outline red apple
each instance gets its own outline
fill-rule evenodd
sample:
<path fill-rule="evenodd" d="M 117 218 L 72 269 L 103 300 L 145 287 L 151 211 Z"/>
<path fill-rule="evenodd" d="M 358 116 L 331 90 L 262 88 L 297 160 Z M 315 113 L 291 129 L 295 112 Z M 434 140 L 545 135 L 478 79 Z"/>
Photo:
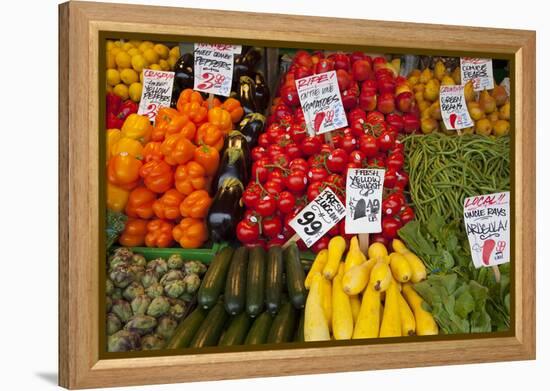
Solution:
<path fill-rule="evenodd" d="M 377 106 L 378 111 L 379 111 L 384 114 L 388 114 L 392 113 L 395 109 L 395 99 L 393 94 L 388 92 L 380 95 L 378 99 Z"/>
<path fill-rule="evenodd" d="M 359 60 L 364 60 L 366 56 L 364 52 L 356 51 L 355 51 L 349 55 L 351 63 L 353 64 L 355 62 Z"/>
<path fill-rule="evenodd" d="M 407 133 L 411 133 L 417 131 L 420 125 L 419 117 L 415 115 L 410 113 L 405 113 L 403 116 L 403 131 Z"/>
<path fill-rule="evenodd" d="M 411 111 L 412 104 L 413 104 L 414 97 L 413 93 L 409 91 L 405 91 L 396 96 L 395 100 L 396 106 L 398 110 L 404 113 L 407 113 Z"/>
<path fill-rule="evenodd" d="M 362 81 L 366 80 L 371 70 L 371 67 L 368 61 L 364 60 L 358 60 L 354 62 L 353 61 L 352 70 L 352 75 L 355 81 Z"/>
<path fill-rule="evenodd" d="M 349 71 L 350 67 L 350 60 L 348 56 L 345 53 L 341 52 L 337 52 L 328 57 L 333 60 L 334 64 L 334 69 L 337 70 L 341 69 L 347 71 Z"/>

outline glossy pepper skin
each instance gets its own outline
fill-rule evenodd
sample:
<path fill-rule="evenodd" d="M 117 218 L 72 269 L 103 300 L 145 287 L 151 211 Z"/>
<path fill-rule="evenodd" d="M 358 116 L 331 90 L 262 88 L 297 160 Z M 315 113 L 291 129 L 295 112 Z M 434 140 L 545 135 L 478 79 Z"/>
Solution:
<path fill-rule="evenodd" d="M 138 174 L 143 178 L 145 186 L 152 191 L 156 193 L 163 193 L 169 190 L 173 185 L 173 172 L 172 167 L 162 160 L 151 160 L 143 165 Z"/>
<path fill-rule="evenodd" d="M 115 212 L 120 212 L 124 211 L 127 204 L 130 192 L 122 188 L 116 186 L 108 182 L 107 185 L 107 208 Z"/>
<path fill-rule="evenodd" d="M 114 144 L 115 145 L 121 138 L 121 133 L 120 129 L 112 128 L 107 130 L 106 147 L 106 151 L 107 151 L 106 155 L 107 163 L 112 155 L 111 152 Z"/>
<path fill-rule="evenodd" d="M 147 221 L 145 220 L 134 218 L 128 218 L 124 230 L 121 234 L 119 238 L 119 243 L 123 246 L 129 247 L 133 247 L 142 246 L 145 242 L 145 237 L 147 233 Z"/>
<path fill-rule="evenodd" d="M 199 248 L 208 238 L 208 234 L 204 220 L 188 217 L 181 220 L 179 224 L 175 226 L 172 232 L 174 239 L 184 248 Z"/>
<path fill-rule="evenodd" d="M 183 217 L 201 218 L 205 218 L 208 212 L 208 210 L 212 202 L 212 200 L 206 190 L 197 190 L 192 193 L 186 197 L 180 205 L 180 212 Z"/>
<path fill-rule="evenodd" d="M 182 133 L 189 139 L 193 139 L 196 131 L 196 125 L 190 120 L 188 116 L 172 108 L 166 107 L 161 107 L 159 110 L 155 119 L 155 126 L 152 131 L 151 140 L 156 141 L 163 141 L 168 135 Z"/>
<path fill-rule="evenodd" d="M 207 184 L 206 172 L 202 165 L 194 161 L 190 161 L 184 165 L 179 165 L 177 168 L 174 176 L 175 180 L 175 186 L 178 191 L 184 195 L 188 195 L 197 190 L 205 189 Z"/>
<path fill-rule="evenodd" d="M 196 145 L 205 144 L 214 148 L 218 151 L 222 150 L 224 143 L 224 134 L 216 125 L 206 122 L 199 127 L 196 132 L 194 141 Z"/>
<path fill-rule="evenodd" d="M 174 134 L 167 137 L 163 142 L 161 146 L 161 150 L 165 158 L 166 163 L 173 165 L 184 164 L 193 158 L 194 153 L 196 148 L 194 144 L 186 137 L 182 134 Z"/>
<path fill-rule="evenodd" d="M 221 107 L 212 107 L 208 112 L 208 122 L 218 127 L 222 132 L 227 133 L 232 129 L 233 124 L 230 113 L 226 110 Z"/>
<path fill-rule="evenodd" d="M 240 103 L 237 99 L 233 98 L 229 98 L 225 100 L 221 106 L 221 108 L 227 111 L 230 115 L 231 120 L 233 124 L 235 124 L 239 122 L 243 116 L 244 115 L 244 111 Z"/>
<path fill-rule="evenodd" d="M 195 161 L 204 167 L 207 176 L 211 176 L 215 174 L 219 166 L 220 160 L 219 152 L 214 148 L 205 144 L 198 147 L 194 150 L 194 161 Z"/>
<path fill-rule="evenodd" d="M 136 140 L 143 144 L 147 143 L 150 139 L 152 131 L 152 126 L 148 118 L 148 117 L 140 115 L 133 113 L 128 116 L 124 122 L 121 130 L 122 136 Z"/>
<path fill-rule="evenodd" d="M 151 219 L 154 215 L 153 208 L 153 204 L 156 199 L 156 194 L 147 188 L 142 186 L 140 186 L 132 190 L 129 195 L 128 202 L 125 209 L 125 213 L 130 217 L 145 219 Z"/>
<path fill-rule="evenodd" d="M 155 219 L 147 222 L 147 233 L 144 239 L 146 247 L 156 247 L 163 248 L 170 247 L 174 241 L 173 239 L 172 232 L 174 225 L 167 221 L 160 219 Z"/>
<path fill-rule="evenodd" d="M 146 163 L 152 160 L 162 160 L 164 159 L 164 155 L 162 154 L 161 147 L 162 142 L 160 142 L 151 141 L 146 144 L 145 145 L 142 152 L 143 159 Z"/>
<path fill-rule="evenodd" d="M 134 157 L 141 160 L 143 156 L 143 148 L 142 144 L 138 141 L 127 137 L 122 137 L 111 146 L 110 152 L 111 156 L 115 156 L 121 153 L 125 152 Z"/>
<path fill-rule="evenodd" d="M 108 181 L 112 184 L 127 190 L 130 190 L 136 187 L 139 181 L 140 171 L 142 165 L 141 161 L 127 153 L 124 152 L 110 158 L 108 165 L 107 172 Z"/>
<path fill-rule="evenodd" d="M 201 124 L 206 121 L 208 113 L 208 104 L 202 97 L 200 93 L 191 89 L 184 89 L 181 93 L 178 99 L 177 104 L 177 110 L 181 113 L 186 114 L 196 125 Z"/>
<path fill-rule="evenodd" d="M 156 216 L 160 219 L 175 220 L 181 217 L 180 209 L 180 205 L 185 197 L 184 195 L 179 192 L 175 189 L 171 189 L 166 192 L 157 200 L 153 203 L 152 208 Z"/>

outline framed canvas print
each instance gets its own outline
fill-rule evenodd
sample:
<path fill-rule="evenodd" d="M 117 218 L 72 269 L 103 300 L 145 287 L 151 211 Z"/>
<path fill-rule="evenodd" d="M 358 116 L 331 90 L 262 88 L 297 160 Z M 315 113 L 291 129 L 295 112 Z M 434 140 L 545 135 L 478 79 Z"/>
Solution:
<path fill-rule="evenodd" d="M 251 377 L 535 359 L 535 32 L 527 31 L 80 2 L 59 5 L 60 285 L 60 385 L 72 389 Z"/>

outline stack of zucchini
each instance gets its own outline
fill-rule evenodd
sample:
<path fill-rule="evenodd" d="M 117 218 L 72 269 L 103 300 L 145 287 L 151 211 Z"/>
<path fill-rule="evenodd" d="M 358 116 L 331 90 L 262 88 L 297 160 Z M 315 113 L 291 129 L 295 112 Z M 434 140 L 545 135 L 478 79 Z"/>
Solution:
<path fill-rule="evenodd" d="M 197 297 L 198 304 L 196 309 L 181 323 L 167 347 L 172 349 L 191 347 L 246 345 L 303 341 L 303 309 L 306 299 L 306 290 L 304 286 L 305 274 L 300 260 L 297 246 L 293 244 L 283 251 L 279 246 L 271 247 L 267 252 L 261 247 L 246 248 L 242 247 L 235 249 L 228 247 L 221 250 L 213 260 L 200 286 Z"/>

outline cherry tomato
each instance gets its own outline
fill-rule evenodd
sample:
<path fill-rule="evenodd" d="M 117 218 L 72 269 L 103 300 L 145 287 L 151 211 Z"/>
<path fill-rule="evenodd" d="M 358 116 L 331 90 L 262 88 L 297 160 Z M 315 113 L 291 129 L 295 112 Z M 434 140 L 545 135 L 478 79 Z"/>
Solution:
<path fill-rule="evenodd" d="M 317 182 L 310 183 L 307 189 L 307 197 L 308 203 L 312 201 L 319 195 L 322 190 L 324 190 L 325 186 L 322 182 L 319 181 Z"/>
<path fill-rule="evenodd" d="M 284 148 L 277 144 L 271 144 L 267 149 L 267 155 L 271 160 L 275 160 L 278 156 L 284 153 Z"/>
<path fill-rule="evenodd" d="M 359 150 L 367 157 L 375 157 L 379 150 L 377 141 L 375 137 L 371 135 L 370 135 L 365 134 L 360 137 L 359 142 Z"/>
<path fill-rule="evenodd" d="M 312 252 L 317 253 L 326 248 L 327 250 L 330 239 L 329 237 L 325 235 L 315 242 L 310 248 Z M 334 226 L 337 227 L 337 226 L 338 225 Z"/>
<path fill-rule="evenodd" d="M 395 144 L 395 138 L 389 133 L 385 131 L 381 133 L 377 140 L 378 144 L 380 150 L 385 151 L 387 151 L 393 148 Z"/>
<path fill-rule="evenodd" d="M 289 132 L 290 136 L 294 143 L 299 144 L 306 138 L 307 134 L 306 128 L 298 124 L 294 124 L 290 127 Z"/>
<path fill-rule="evenodd" d="M 363 167 L 362 163 L 353 161 L 351 161 L 346 164 L 347 169 L 354 169 L 363 168 Z"/>
<path fill-rule="evenodd" d="M 263 133 L 259 135 L 258 140 L 258 145 L 264 148 L 268 148 L 271 143 L 269 139 L 269 137 L 267 133 Z"/>
<path fill-rule="evenodd" d="M 293 194 L 288 191 L 281 191 L 278 197 L 277 204 L 277 208 L 281 213 L 286 214 L 292 211 L 296 203 L 296 198 Z"/>
<path fill-rule="evenodd" d="M 276 197 L 284 190 L 284 186 L 282 183 L 268 180 L 263 186 L 266 191 L 273 196 Z"/>
<path fill-rule="evenodd" d="M 247 208 L 251 209 L 255 208 L 256 205 L 261 195 L 261 190 L 260 188 L 257 184 L 253 183 L 249 185 L 248 185 L 244 192 L 243 193 L 242 197 L 242 201 Z"/>
<path fill-rule="evenodd" d="M 316 154 L 320 152 L 322 143 L 317 136 L 309 136 L 305 138 L 301 144 L 301 148 L 303 153 L 307 156 L 315 155 Z"/>
<path fill-rule="evenodd" d="M 323 181 L 329 175 L 325 168 L 321 167 L 313 167 L 308 170 L 307 175 L 309 181 L 312 182 Z"/>
<path fill-rule="evenodd" d="M 396 237 L 398 229 L 402 227 L 400 221 L 393 217 L 387 216 L 386 216 L 382 218 L 382 235 L 388 240 L 390 240 Z"/>
<path fill-rule="evenodd" d="M 277 143 L 284 133 L 284 130 L 279 123 L 274 123 L 270 125 L 269 126 L 265 132 L 268 136 L 268 138 L 271 143 Z"/>
<path fill-rule="evenodd" d="M 285 185 L 291 192 L 295 193 L 299 193 L 303 192 L 306 187 L 308 182 L 305 172 L 301 171 L 294 171 L 285 177 Z"/>
<path fill-rule="evenodd" d="M 276 168 L 269 172 L 267 176 L 267 182 L 273 182 L 277 183 L 281 185 L 281 187 L 284 187 L 284 175 L 281 169 L 277 168 Z"/>
<path fill-rule="evenodd" d="M 261 223 L 262 229 L 262 234 L 267 237 L 271 239 L 276 237 L 281 233 L 283 226 L 281 221 L 278 216 L 269 216 L 263 218 Z"/>
<path fill-rule="evenodd" d="M 394 187 L 397 179 L 397 173 L 395 170 L 389 169 L 385 171 L 384 182 L 384 187 L 390 189 Z"/>
<path fill-rule="evenodd" d="M 298 158 L 302 155 L 301 150 L 299 146 L 293 142 L 289 142 L 284 149 L 285 153 L 288 157 L 288 158 L 292 160 L 293 159 Z"/>
<path fill-rule="evenodd" d="M 364 160 L 366 156 L 365 155 L 362 151 L 358 150 L 353 150 L 348 157 L 348 162 L 352 162 L 360 164 Z"/>
<path fill-rule="evenodd" d="M 386 165 L 389 169 L 393 169 L 396 171 L 400 170 L 403 167 L 404 163 L 404 157 L 402 153 L 400 152 L 395 152 L 391 154 L 390 154 L 388 158 L 386 160 Z"/>
<path fill-rule="evenodd" d="M 409 179 L 408 175 L 404 172 L 398 171 L 396 175 L 397 177 L 396 181 L 395 186 L 396 187 L 402 190 L 407 186 Z"/>
<path fill-rule="evenodd" d="M 286 242 L 286 238 L 281 234 L 280 234 L 275 237 L 271 239 L 267 242 L 267 249 L 277 246 L 281 246 Z"/>
<path fill-rule="evenodd" d="M 259 237 L 259 224 L 254 224 L 248 221 L 242 220 L 237 225 L 236 229 L 236 233 L 237 237 L 241 242 L 246 244 L 255 242 Z"/>
<path fill-rule="evenodd" d="M 251 149 L 251 159 L 254 161 L 256 161 L 262 158 L 267 156 L 265 147 L 257 146 Z"/>
<path fill-rule="evenodd" d="M 273 196 L 268 194 L 269 195 L 265 195 L 259 199 L 257 203 L 255 209 L 258 214 L 264 217 L 269 216 L 274 214 L 276 210 L 276 202 Z"/>
<path fill-rule="evenodd" d="M 268 176 L 269 170 L 264 165 L 269 164 L 269 160 L 266 158 L 262 158 L 259 160 L 254 162 L 252 166 L 252 178 L 253 180 L 257 180 L 262 183 L 266 181 Z"/>
<path fill-rule="evenodd" d="M 383 215 L 390 216 L 396 216 L 399 211 L 401 206 L 397 200 L 389 198 L 387 198 L 382 201 L 382 205 L 381 210 Z"/>
<path fill-rule="evenodd" d="M 342 173 L 345 171 L 347 164 L 348 160 L 348 156 L 346 152 L 341 148 L 337 148 L 331 152 L 328 156 L 326 160 L 326 164 L 329 171 L 333 172 Z"/>
<path fill-rule="evenodd" d="M 289 163 L 289 168 L 294 171 L 302 171 L 307 172 L 309 168 L 307 161 L 302 158 L 295 158 Z"/>
<path fill-rule="evenodd" d="M 396 191 L 388 195 L 387 199 L 390 199 L 396 201 L 398 204 L 400 210 L 406 203 L 406 199 L 402 191 Z"/>
<path fill-rule="evenodd" d="M 402 224 L 404 225 L 413 220 L 414 220 L 415 216 L 413 209 L 408 206 L 405 206 L 403 210 L 401 212 L 399 216 L 400 219 Z"/>
<path fill-rule="evenodd" d="M 341 142 L 339 146 L 341 148 L 349 154 L 350 153 L 356 149 L 358 145 L 357 140 L 353 135 L 349 134 L 343 136 Z"/>

